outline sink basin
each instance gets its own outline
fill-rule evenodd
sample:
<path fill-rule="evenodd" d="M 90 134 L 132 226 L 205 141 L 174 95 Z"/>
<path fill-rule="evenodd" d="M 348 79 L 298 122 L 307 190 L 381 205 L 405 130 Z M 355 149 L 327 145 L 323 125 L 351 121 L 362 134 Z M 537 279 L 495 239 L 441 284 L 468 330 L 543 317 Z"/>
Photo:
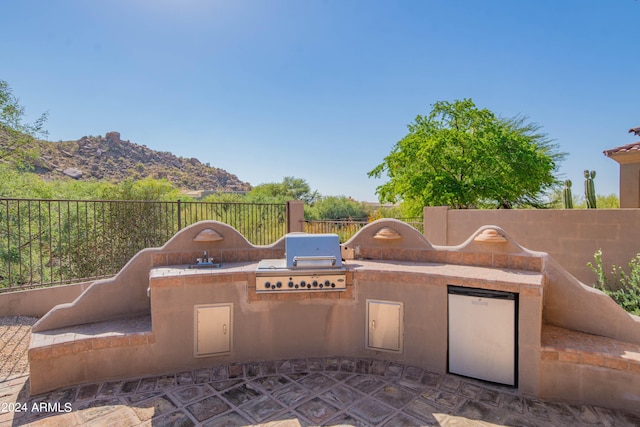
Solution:
<path fill-rule="evenodd" d="M 204 262 L 206 263 L 200 263 L 189 265 L 190 270 L 191 269 L 199 269 L 216 268 L 220 268 L 222 264 L 220 263 Z"/>

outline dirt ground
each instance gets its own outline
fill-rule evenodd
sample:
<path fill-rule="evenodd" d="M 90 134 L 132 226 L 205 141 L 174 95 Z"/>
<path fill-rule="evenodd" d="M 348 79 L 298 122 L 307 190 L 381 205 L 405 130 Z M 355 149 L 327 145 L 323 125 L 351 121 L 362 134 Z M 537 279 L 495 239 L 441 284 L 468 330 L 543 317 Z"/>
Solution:
<path fill-rule="evenodd" d="M 31 336 L 31 326 L 39 319 L 30 317 L 18 316 L 0 317 L 0 381 L 4 380 L 8 378 L 27 374 L 29 369 L 27 354 Z"/>

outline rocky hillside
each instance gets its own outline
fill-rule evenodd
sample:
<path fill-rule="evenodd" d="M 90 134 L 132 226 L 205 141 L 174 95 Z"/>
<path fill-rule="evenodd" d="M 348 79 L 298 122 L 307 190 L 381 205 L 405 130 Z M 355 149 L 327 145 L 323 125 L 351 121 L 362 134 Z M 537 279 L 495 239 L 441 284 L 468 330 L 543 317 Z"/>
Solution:
<path fill-rule="evenodd" d="M 50 180 L 68 177 L 80 180 L 102 180 L 119 182 L 126 179 L 151 177 L 156 178 L 166 178 L 178 188 L 185 190 L 245 191 L 252 189 L 249 184 L 241 181 L 234 175 L 224 170 L 201 163 L 198 159 L 178 157 L 168 152 L 155 151 L 145 146 L 121 140 L 119 132 L 110 132 L 103 136 L 86 136 L 76 141 L 56 142 L 38 141 L 41 156 L 35 162 L 35 172 Z"/>

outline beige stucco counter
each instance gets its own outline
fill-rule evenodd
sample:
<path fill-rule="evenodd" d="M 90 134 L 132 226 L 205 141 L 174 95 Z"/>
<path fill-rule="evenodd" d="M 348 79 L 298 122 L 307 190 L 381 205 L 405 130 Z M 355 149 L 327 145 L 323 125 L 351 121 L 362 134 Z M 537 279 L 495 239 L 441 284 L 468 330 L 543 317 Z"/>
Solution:
<path fill-rule="evenodd" d="M 408 277 L 417 277 L 422 276 L 456 278 L 459 283 L 460 279 L 472 287 L 480 281 L 484 281 L 482 286 L 489 286 L 491 290 L 504 286 L 513 285 L 512 290 L 517 292 L 521 286 L 542 287 L 544 275 L 539 272 L 510 269 L 503 269 L 475 266 L 460 265 L 441 263 L 425 263 L 401 261 L 351 260 L 347 264 L 348 270 L 362 277 L 378 274 L 398 274 Z"/>
<path fill-rule="evenodd" d="M 149 273 L 149 279 L 168 277 L 193 276 L 200 276 L 226 274 L 241 273 L 250 273 L 255 272 L 258 264 L 257 262 L 232 262 L 222 264 L 218 267 L 193 268 L 188 265 L 181 265 L 157 267 L 151 269 Z"/>
<path fill-rule="evenodd" d="M 150 270 L 149 283 L 152 325 L 156 346 L 163 348 L 157 353 L 166 369 L 194 368 L 212 364 L 340 355 L 344 356 L 377 358 L 402 362 L 444 373 L 447 368 L 447 285 L 506 291 L 519 294 L 519 365 L 525 368 L 519 374 L 521 388 L 533 390 L 539 354 L 542 313 L 542 288 L 544 276 L 538 272 L 436 263 L 394 261 L 348 260 L 345 264 L 347 271 L 347 290 L 332 292 L 289 292 L 255 293 L 256 262 L 227 263 L 218 268 L 192 269 L 185 265 L 156 267 Z M 369 300 L 394 302 L 403 305 L 402 331 L 403 345 L 399 352 L 367 348 L 367 304 Z M 231 307 L 230 331 L 231 339 L 229 351 L 207 357 L 196 357 L 194 351 L 198 337 L 195 307 L 222 305 Z"/>
<path fill-rule="evenodd" d="M 406 279 L 413 277 L 437 277 L 454 278 L 459 285 L 460 280 L 471 287 L 482 282 L 482 286 L 491 289 L 501 290 L 508 286 L 510 291 L 518 292 L 521 287 L 542 287 L 544 280 L 544 275 L 539 272 L 520 270 L 449 264 L 443 263 L 426 263 L 399 261 L 355 260 L 344 261 L 347 272 L 354 274 L 359 278 L 373 279 L 378 275 L 400 275 Z M 209 268 L 192 268 L 188 265 L 165 266 L 152 268 L 149 274 L 149 278 L 152 283 L 155 279 L 178 278 L 192 278 L 196 280 L 210 276 L 214 277 L 224 275 L 234 274 L 239 278 L 249 278 L 241 275 L 256 273 L 258 262 L 236 262 L 223 264 L 219 267 Z"/>

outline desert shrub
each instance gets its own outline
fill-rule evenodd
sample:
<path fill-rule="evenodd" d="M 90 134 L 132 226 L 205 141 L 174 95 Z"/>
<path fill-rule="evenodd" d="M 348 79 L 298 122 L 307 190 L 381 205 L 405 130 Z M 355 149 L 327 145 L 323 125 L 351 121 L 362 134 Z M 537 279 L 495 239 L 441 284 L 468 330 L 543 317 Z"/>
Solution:
<path fill-rule="evenodd" d="M 640 315 L 640 252 L 628 263 L 629 274 L 621 267 L 613 265 L 610 279 L 604 270 L 602 262 L 602 251 L 598 250 L 594 255 L 595 264 L 591 262 L 587 264 L 596 275 L 596 287 L 604 292 L 616 301 L 622 307 L 628 312 L 636 315 Z"/>

